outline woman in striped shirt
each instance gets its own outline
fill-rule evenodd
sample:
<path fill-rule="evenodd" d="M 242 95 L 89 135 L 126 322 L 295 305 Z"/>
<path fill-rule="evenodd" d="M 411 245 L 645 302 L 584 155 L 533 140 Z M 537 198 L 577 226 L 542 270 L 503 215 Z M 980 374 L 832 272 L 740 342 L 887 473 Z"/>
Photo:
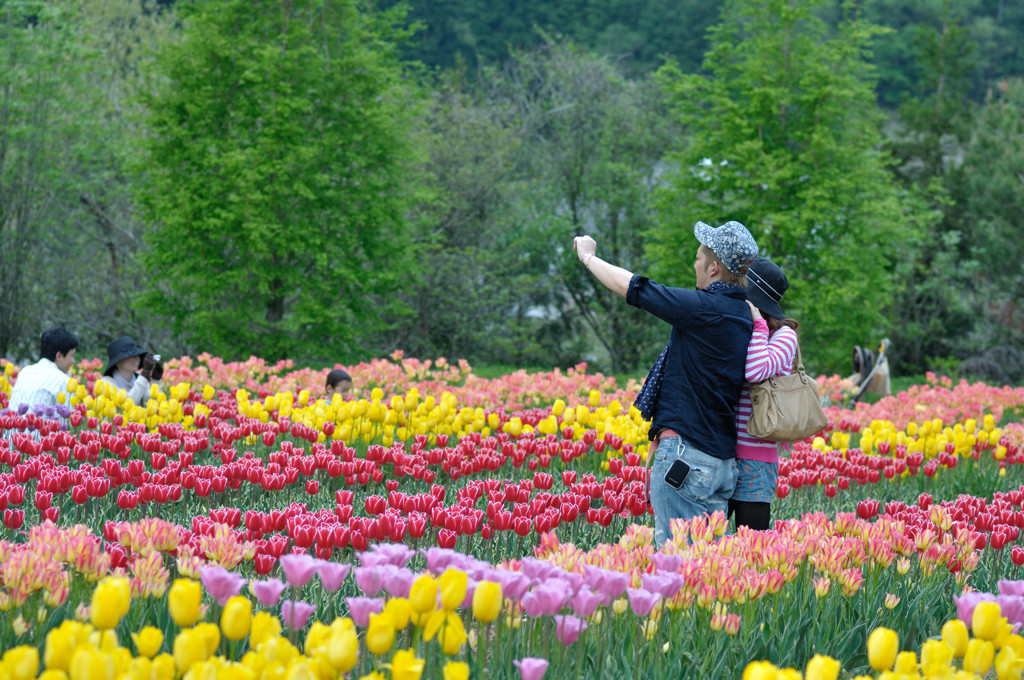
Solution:
<path fill-rule="evenodd" d="M 748 300 L 753 322 L 753 331 L 748 349 L 745 367 L 745 382 L 739 401 L 736 420 L 737 438 L 737 480 L 734 493 L 729 502 L 729 514 L 735 514 L 737 527 L 744 526 L 759 530 L 768 530 L 770 521 L 770 503 L 775 492 L 778 476 L 779 442 L 754 438 L 746 432 L 752 408 L 749 385 L 774 376 L 788 375 L 792 373 L 797 350 L 797 321 L 785 317 L 778 303 L 788 287 L 788 280 L 783 271 L 767 258 L 757 257 L 748 271 Z"/>

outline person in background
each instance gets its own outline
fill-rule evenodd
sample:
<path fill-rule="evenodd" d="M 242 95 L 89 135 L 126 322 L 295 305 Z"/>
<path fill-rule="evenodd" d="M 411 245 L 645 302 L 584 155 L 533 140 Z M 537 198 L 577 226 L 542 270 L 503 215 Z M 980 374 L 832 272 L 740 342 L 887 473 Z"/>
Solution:
<path fill-rule="evenodd" d="M 70 395 L 68 391 L 69 371 L 74 362 L 79 340 L 73 333 L 66 329 L 58 327 L 46 331 L 42 334 L 40 344 L 40 360 L 36 363 L 25 367 L 19 372 L 10 396 L 8 407 L 12 411 L 24 413 L 30 410 L 39 413 L 41 408 L 48 408 L 56 412 L 68 411 L 70 407 Z M 64 404 L 60 403 L 59 395 L 64 394 Z"/>
<path fill-rule="evenodd" d="M 342 369 L 336 368 L 327 373 L 325 391 L 327 399 L 330 400 L 336 395 L 341 395 L 342 399 L 346 399 L 353 386 L 352 378 L 349 373 Z"/>
<path fill-rule="evenodd" d="M 113 385 L 117 390 L 125 390 L 132 401 L 139 406 L 145 406 L 150 397 L 150 384 L 159 381 L 163 373 L 163 366 L 152 352 L 137 345 L 131 337 L 121 336 L 108 345 L 108 364 L 104 372 L 103 382 Z"/>
<path fill-rule="evenodd" d="M 754 238 L 742 224 L 732 221 L 716 228 L 699 221 L 693 232 L 700 244 L 695 257 L 696 290 L 668 287 L 604 261 L 596 255 L 597 243 L 588 236 L 575 237 L 574 247 L 581 262 L 605 287 L 624 297 L 627 304 L 643 309 L 670 325 L 670 341 L 652 368 L 634 405 L 651 424 L 649 436 L 653 443 L 648 456 L 650 500 L 655 517 L 655 543 L 659 548 L 672 537 L 671 519 L 687 519 L 719 511 L 726 514 L 735 483 L 736 432 L 735 413 L 743 383 L 744 366 L 751 330 L 750 314 L 746 304 L 747 272 L 758 251 Z"/>
<path fill-rule="evenodd" d="M 752 409 L 749 385 L 776 376 L 792 374 L 798 346 L 797 321 L 785 317 L 779 303 L 788 288 L 788 279 L 782 270 L 768 258 L 758 257 L 752 264 L 748 273 L 748 302 L 753 323 L 753 331 L 747 351 L 745 370 L 746 382 L 741 393 L 736 418 L 737 440 L 737 479 L 735 489 L 729 503 L 729 513 L 735 515 L 736 525 L 758 530 L 768 530 L 770 522 L 770 507 L 778 479 L 779 455 L 779 444 L 775 441 L 756 439 L 746 432 Z"/>

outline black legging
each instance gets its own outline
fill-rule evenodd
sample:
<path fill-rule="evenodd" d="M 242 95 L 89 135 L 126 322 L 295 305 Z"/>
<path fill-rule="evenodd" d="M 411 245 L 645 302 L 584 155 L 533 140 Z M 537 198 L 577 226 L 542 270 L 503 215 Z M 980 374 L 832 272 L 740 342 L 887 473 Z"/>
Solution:
<path fill-rule="evenodd" d="M 758 502 L 738 501 L 729 499 L 729 515 L 735 514 L 736 522 L 736 526 L 746 526 L 752 529 L 759 530 L 768 530 L 770 521 L 770 503 L 764 502 Z"/>

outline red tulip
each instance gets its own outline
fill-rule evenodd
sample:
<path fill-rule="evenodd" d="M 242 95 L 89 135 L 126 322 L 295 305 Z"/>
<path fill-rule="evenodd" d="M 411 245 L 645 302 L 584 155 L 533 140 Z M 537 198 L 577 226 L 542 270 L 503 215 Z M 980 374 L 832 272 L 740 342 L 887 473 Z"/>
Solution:
<path fill-rule="evenodd" d="M 24 511 L 19 509 L 14 510 L 10 509 L 6 509 L 4 512 L 4 523 L 9 529 L 16 530 L 22 527 L 24 520 Z"/>
<path fill-rule="evenodd" d="M 442 529 L 438 531 L 437 542 L 439 547 L 444 548 L 451 549 L 455 547 L 458 536 L 454 531 L 450 531 L 446 529 Z"/>

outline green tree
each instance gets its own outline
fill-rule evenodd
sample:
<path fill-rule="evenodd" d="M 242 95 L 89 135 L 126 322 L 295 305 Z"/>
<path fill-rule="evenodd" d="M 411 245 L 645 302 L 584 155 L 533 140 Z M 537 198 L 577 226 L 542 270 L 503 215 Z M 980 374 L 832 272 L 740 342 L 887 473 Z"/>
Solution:
<path fill-rule="evenodd" d="M 614 371 L 632 370 L 658 353 L 665 334 L 642 311 L 628 306 L 581 267 L 571 250 L 573 236 L 589 233 L 596 239 L 601 257 L 635 272 L 647 271 L 644 235 L 652 224 L 650 202 L 661 156 L 674 131 L 664 115 L 660 94 L 651 79 L 629 80 L 613 62 L 568 43 L 552 42 L 540 49 L 516 52 L 501 74 L 492 77 L 496 95 L 504 98 L 521 127 L 523 141 L 520 161 L 523 183 L 525 228 L 543 248 L 550 274 L 558 284 L 539 305 L 553 318 L 562 317 L 564 334 L 580 329 L 600 347 Z"/>
<path fill-rule="evenodd" d="M 964 206 L 965 241 L 974 260 L 978 262 L 977 271 L 964 292 L 980 322 L 974 341 L 974 353 L 978 354 L 995 344 L 1019 345 L 1024 339 L 1024 314 L 1020 302 L 1024 295 L 1024 282 L 1020 275 L 1024 262 L 1024 244 L 1020 235 L 1024 212 L 1024 83 L 1019 78 L 1002 82 L 978 113 L 973 134 L 965 150 L 960 184 L 956 188 L 955 199 Z"/>
<path fill-rule="evenodd" d="M 660 203 L 662 218 L 651 250 L 663 271 L 687 271 L 696 248 L 691 229 L 696 220 L 718 223 L 735 218 L 749 227 L 764 253 L 785 269 L 791 284 L 785 300 L 786 312 L 800 321 L 806 362 L 819 371 L 847 370 L 849 349 L 876 341 L 888 331 L 883 313 L 901 283 L 898 261 L 920 231 L 920 216 L 890 177 L 887 156 L 881 151 L 880 114 L 875 104 L 869 60 L 871 39 L 883 29 L 860 20 L 850 8 L 833 33 L 815 13 L 821 4 L 812 0 L 729 1 L 723 9 L 723 22 L 711 31 L 712 46 L 704 63 L 710 77 L 688 76 L 670 64 L 661 70 L 665 90 L 686 133 L 684 146 L 668 156 L 672 170 Z"/>
<path fill-rule="evenodd" d="M 915 285 L 903 287 L 891 306 L 893 351 L 890 360 L 896 372 L 921 373 L 932 368 L 932 362 L 962 353 L 975 321 L 963 290 L 976 269 L 964 239 L 959 206 L 950 198 L 963 177 L 959 162 L 971 126 L 970 76 L 974 68 L 974 43 L 965 29 L 962 2 L 943 0 L 934 22 L 915 24 L 915 70 L 918 75 L 913 97 L 908 97 L 900 108 L 897 124 L 890 126 L 895 176 L 939 218 L 928 223 L 929 236 L 920 241 L 920 248 L 907 251 L 901 261 Z"/>
<path fill-rule="evenodd" d="M 407 38 L 402 9 L 379 13 L 358 0 L 205 0 L 184 5 L 182 39 L 161 53 L 156 73 L 164 83 L 146 102 L 148 131 L 138 169 L 140 176 L 139 201 L 154 224 L 143 261 L 153 281 L 142 302 L 172 320 L 174 331 L 189 344 L 231 357 L 253 353 L 272 358 L 354 358 L 364 349 L 358 343 L 382 325 L 381 309 L 394 301 L 387 298 L 413 270 L 405 214 L 416 188 L 408 172 L 417 154 L 409 136 L 410 120 L 416 115 L 419 97 L 398 57 L 396 43 Z"/>
<path fill-rule="evenodd" d="M 398 296 L 413 313 L 406 319 L 396 319 L 379 345 L 403 349 L 416 356 L 459 356 L 478 362 L 534 366 L 567 364 L 574 359 L 564 347 L 564 340 L 546 332 L 549 321 L 530 312 L 538 298 L 549 290 L 545 248 L 530 237 L 517 207 L 519 186 L 517 163 L 522 143 L 519 128 L 506 109 L 482 92 L 476 79 L 468 77 L 462 68 L 447 73 L 436 83 L 424 120 L 423 145 L 429 151 L 420 175 L 429 189 L 414 214 L 417 259 L 424 264 L 422 277 L 409 279 Z"/>

